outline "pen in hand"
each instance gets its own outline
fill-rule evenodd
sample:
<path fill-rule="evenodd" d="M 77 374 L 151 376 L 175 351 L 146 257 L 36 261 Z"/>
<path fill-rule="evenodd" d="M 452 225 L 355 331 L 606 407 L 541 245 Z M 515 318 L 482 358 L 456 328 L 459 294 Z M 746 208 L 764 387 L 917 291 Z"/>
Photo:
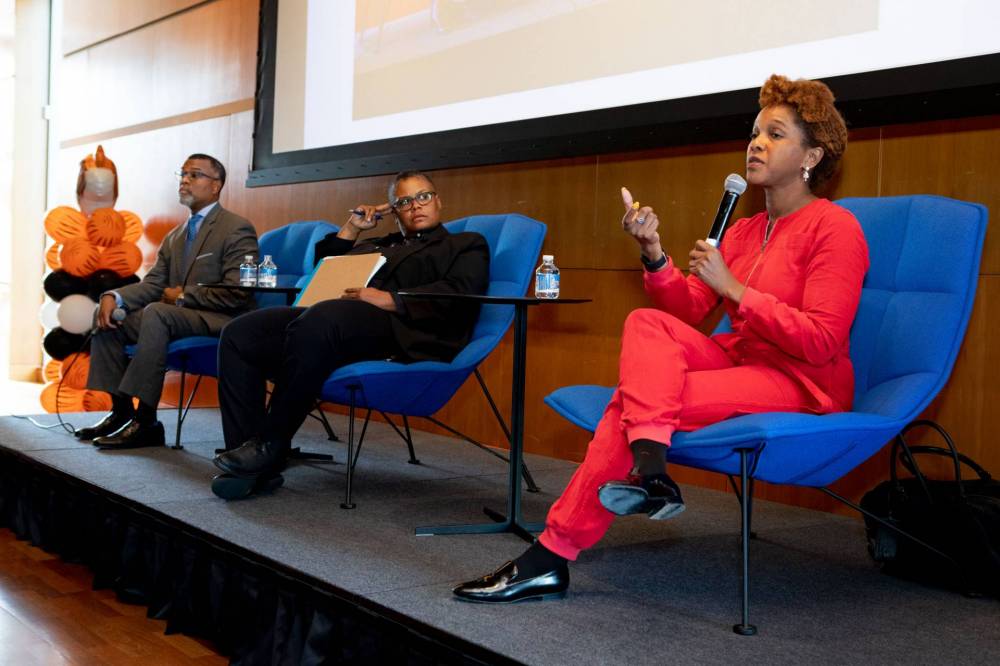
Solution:
<path fill-rule="evenodd" d="M 365 213 L 363 210 L 355 209 L 349 209 L 349 213 L 360 217 L 364 217 Z M 383 216 L 381 213 L 375 213 L 373 217 L 376 221 L 381 220 Z"/>

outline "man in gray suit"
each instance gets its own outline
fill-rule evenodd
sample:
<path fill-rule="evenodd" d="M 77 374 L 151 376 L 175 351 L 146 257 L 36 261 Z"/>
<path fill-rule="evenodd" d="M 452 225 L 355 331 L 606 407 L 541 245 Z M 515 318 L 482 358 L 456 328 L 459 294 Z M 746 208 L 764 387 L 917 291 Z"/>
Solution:
<path fill-rule="evenodd" d="M 113 410 L 94 426 L 75 431 L 76 436 L 107 450 L 164 445 L 164 430 L 155 413 L 162 392 L 168 343 L 187 336 L 218 335 L 227 321 L 255 306 L 251 295 L 238 290 L 200 287 L 199 283 L 239 284 L 239 266 L 246 255 L 258 256 L 257 232 L 247 220 L 222 208 L 218 201 L 226 176 L 224 166 L 212 156 L 194 153 L 185 162 L 179 173 L 179 201 L 192 211 L 187 222 L 168 233 L 158 251 L 157 261 L 141 282 L 102 294 L 96 317 L 98 330 L 91 342 L 91 361 L 87 387 L 112 394 Z M 130 363 L 124 346 L 136 343 L 135 355 Z M 133 398 L 139 398 L 138 409 L 133 408 Z"/>

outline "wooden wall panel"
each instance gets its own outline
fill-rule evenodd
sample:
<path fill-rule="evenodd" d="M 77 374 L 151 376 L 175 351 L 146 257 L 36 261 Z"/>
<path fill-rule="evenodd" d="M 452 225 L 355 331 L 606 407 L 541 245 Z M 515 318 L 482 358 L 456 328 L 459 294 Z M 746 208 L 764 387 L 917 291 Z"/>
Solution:
<path fill-rule="evenodd" d="M 994 227 L 1000 212 L 1000 186 L 997 181 L 1000 151 L 1000 116 L 926 123 L 883 128 L 883 164 L 882 195 L 925 193 L 941 195 L 981 203 L 989 208 Z M 1000 234 L 988 231 L 982 259 L 981 273 L 1000 275 Z"/>
<path fill-rule="evenodd" d="M 205 0 L 107 0 L 101 3 L 100 11 L 94 11 L 95 7 L 91 3 L 69 0 L 63 3 L 63 53 L 67 54 L 110 38 L 133 30 L 192 6 L 205 2 Z"/>
<path fill-rule="evenodd" d="M 541 399 L 556 387 L 576 383 L 615 384 L 621 325 L 630 310 L 646 305 L 634 243 L 621 233 L 619 189 L 623 184 L 662 215 L 667 249 L 683 261 L 694 240 L 707 233 L 726 173 L 743 171 L 744 143 L 737 141 L 617 154 L 438 171 L 434 175 L 448 217 L 495 212 L 522 212 L 550 225 L 545 246 L 563 270 L 563 294 L 594 298 L 592 304 L 534 307 L 529 316 L 526 447 L 531 451 L 580 461 L 585 451 L 588 434 L 556 417 Z M 386 176 L 250 189 L 243 186 L 251 162 L 253 113 L 220 111 L 217 105 L 253 95 L 257 0 L 214 0 L 73 54 L 63 61 L 77 97 L 84 91 L 106 91 L 101 100 L 135 99 L 134 108 L 78 109 L 62 139 L 77 139 L 101 132 L 122 134 L 103 142 L 123 177 L 120 205 L 145 217 L 179 223 L 187 213 L 176 201 L 176 183 L 170 174 L 188 152 L 212 152 L 226 162 L 231 176 L 223 197 L 224 205 L 252 220 L 261 232 L 301 219 L 325 219 L 341 224 L 354 203 L 383 201 Z M 927 192 L 984 202 L 995 216 L 1000 210 L 1000 190 L 990 182 L 1000 151 L 1000 118 L 994 117 L 854 130 L 842 170 L 830 193 L 831 198 Z M 992 327 L 1000 316 L 1000 241 L 989 235 L 972 323 L 951 382 L 927 412 L 952 431 L 962 449 L 1000 474 L 1000 456 L 991 441 L 1000 417 L 990 406 L 1000 398 L 1000 346 L 993 340 Z M 502 437 L 473 379 L 438 416 L 482 441 L 500 445 Z M 481 369 L 502 411 L 509 410 L 511 342 L 509 335 Z M 855 499 L 885 476 L 884 450 L 835 485 L 837 491 Z M 762 484 L 761 497 L 828 510 L 841 510 L 814 491 Z M 62 149 L 55 171 L 64 202 L 71 202 L 78 161 L 93 145 Z M 679 481 L 724 489 L 724 478 L 695 470 L 675 469 Z M 742 200 L 737 215 L 749 215 L 764 206 L 760 193 L 749 192 Z M 184 124 L 138 132 L 133 125 L 172 119 Z M 191 122 L 186 114 L 201 112 L 220 116 Z M 387 219 L 377 231 L 390 231 L 394 224 Z M 97 2 L 78 3 L 96 13 Z"/>
<path fill-rule="evenodd" d="M 257 2 L 253 0 L 217 0 L 191 9 L 64 58 L 65 73 L 56 97 L 60 115 L 60 140 L 64 141 L 252 98 L 255 81 Z"/>

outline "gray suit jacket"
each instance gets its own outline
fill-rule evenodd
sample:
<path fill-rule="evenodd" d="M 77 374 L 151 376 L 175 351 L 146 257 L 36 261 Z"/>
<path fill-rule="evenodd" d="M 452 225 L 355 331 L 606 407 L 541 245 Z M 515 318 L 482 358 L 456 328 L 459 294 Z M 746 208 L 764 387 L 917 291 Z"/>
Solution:
<path fill-rule="evenodd" d="M 184 286 L 184 309 L 195 312 L 204 319 L 213 333 L 217 334 L 231 318 L 253 308 L 255 304 L 251 294 L 235 290 L 199 287 L 197 283 L 218 283 L 239 284 L 239 267 L 246 255 L 258 256 L 257 234 L 250 222 L 217 204 L 203 221 L 194 242 L 191 256 L 185 261 L 184 250 L 187 234 L 187 225 L 183 224 L 169 232 L 161 244 L 155 264 L 139 283 L 122 287 L 117 290 L 127 310 L 136 311 L 151 303 L 159 301 L 165 288 L 180 285 Z"/>

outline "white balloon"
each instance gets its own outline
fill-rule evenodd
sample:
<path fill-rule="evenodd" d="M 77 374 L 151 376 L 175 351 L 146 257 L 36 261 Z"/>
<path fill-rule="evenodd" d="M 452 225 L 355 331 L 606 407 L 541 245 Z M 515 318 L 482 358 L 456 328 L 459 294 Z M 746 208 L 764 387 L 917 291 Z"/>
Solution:
<path fill-rule="evenodd" d="M 46 330 L 50 330 L 59 326 L 59 321 L 57 313 L 59 305 L 57 302 L 47 299 L 39 310 L 39 318 L 42 325 Z"/>
<path fill-rule="evenodd" d="M 59 325 L 68 332 L 78 334 L 85 334 L 92 328 L 96 303 L 85 295 L 75 294 L 64 297 L 58 304 L 57 317 Z"/>

